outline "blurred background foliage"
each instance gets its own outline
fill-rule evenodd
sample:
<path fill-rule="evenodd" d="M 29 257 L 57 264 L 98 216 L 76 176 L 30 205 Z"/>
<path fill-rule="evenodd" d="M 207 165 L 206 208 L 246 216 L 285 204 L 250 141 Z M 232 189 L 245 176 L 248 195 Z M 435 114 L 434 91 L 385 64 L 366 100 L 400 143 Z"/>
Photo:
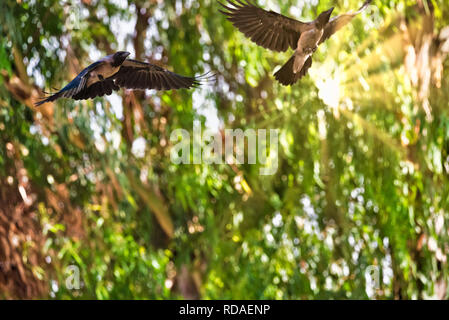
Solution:
<path fill-rule="evenodd" d="M 377 0 L 361 15 L 318 49 L 309 75 L 292 87 L 282 87 L 273 80 L 273 73 L 292 53 L 276 54 L 256 46 L 243 36 L 218 12 L 219 6 L 215 0 L 75 1 L 4 0 L 0 2 L 0 298 L 115 299 L 201 298 L 206 299 L 387 299 L 448 298 L 449 146 L 449 94 L 448 90 L 449 4 L 442 0 Z M 109 97 L 80 102 L 63 100 L 34 109 L 33 102 L 45 92 L 60 88 L 91 62 L 116 50 L 129 50 L 135 58 L 152 62 L 189 76 L 213 69 L 218 75 L 217 83 L 192 91 L 162 92 L 121 91 Z M 226 128 L 280 129 L 278 169 L 273 176 L 259 176 L 258 165 L 176 165 L 170 161 L 170 133 L 179 127 L 192 132 L 194 123 L 217 131 Z M 260 5 L 306 21 L 334 5 L 336 14 L 359 8 L 362 0 L 259 0 Z M 80 289 L 70 289 L 67 284 L 73 275 L 73 265 L 80 270 Z"/>

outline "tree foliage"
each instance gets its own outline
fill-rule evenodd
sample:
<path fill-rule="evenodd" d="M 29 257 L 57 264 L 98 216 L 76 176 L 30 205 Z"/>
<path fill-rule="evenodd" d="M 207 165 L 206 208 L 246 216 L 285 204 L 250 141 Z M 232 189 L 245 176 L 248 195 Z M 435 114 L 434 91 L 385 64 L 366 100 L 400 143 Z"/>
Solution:
<path fill-rule="evenodd" d="M 0 2 L 0 298 L 121 299 L 203 298 L 208 299 L 399 299 L 448 297 L 449 149 L 449 95 L 448 88 L 449 6 L 444 1 L 412 0 L 377 1 L 317 50 L 310 74 L 293 87 L 284 87 L 273 81 L 273 70 L 284 63 L 292 52 L 278 54 L 256 46 L 242 35 L 219 12 L 216 0 L 136 1 L 54 1 L 8 0 Z M 35 109 L 33 102 L 44 93 L 63 86 L 93 60 L 117 50 L 129 50 L 134 58 L 153 62 L 185 75 L 201 74 L 209 70 L 217 71 L 217 83 L 194 91 L 146 92 L 121 91 L 111 97 L 79 102 L 64 100 Z M 171 133 L 180 127 L 192 133 L 194 123 L 204 128 L 279 129 L 278 169 L 274 175 L 260 176 L 258 165 L 202 164 L 175 164 L 170 160 Z M 269 1 L 258 1 L 263 6 L 307 21 L 335 4 L 335 13 L 358 9 L 362 1 Z M 70 265 L 80 269 L 80 289 L 67 287 Z M 379 275 L 375 284 L 367 281 L 370 270 Z"/>

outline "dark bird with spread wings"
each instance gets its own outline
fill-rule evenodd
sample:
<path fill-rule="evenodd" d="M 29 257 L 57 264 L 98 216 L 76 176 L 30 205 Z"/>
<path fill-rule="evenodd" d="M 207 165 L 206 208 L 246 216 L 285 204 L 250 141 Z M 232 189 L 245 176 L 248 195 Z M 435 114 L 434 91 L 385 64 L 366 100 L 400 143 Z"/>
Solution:
<path fill-rule="evenodd" d="M 51 102 L 60 98 L 70 98 L 76 100 L 80 100 L 94 98 L 98 96 L 109 95 L 114 91 L 121 88 L 132 89 L 147 89 L 166 90 L 197 87 L 201 84 L 201 80 L 210 79 L 206 77 L 190 77 L 182 76 L 155 65 L 130 59 L 127 59 L 129 52 L 120 51 L 107 56 L 92 64 L 83 70 L 69 83 L 63 88 L 57 92 L 41 100 L 34 105 L 38 106 L 47 102 Z"/>
<path fill-rule="evenodd" d="M 232 23 L 236 27 L 247 37 L 257 44 L 268 49 L 280 52 L 284 52 L 290 47 L 295 50 L 294 54 L 282 68 L 275 73 L 275 77 L 282 85 L 291 85 L 295 83 L 305 75 L 312 64 L 312 55 L 316 50 L 318 46 L 340 29 L 351 21 L 354 17 L 365 9 L 373 0 L 366 0 L 358 11 L 345 13 L 330 19 L 334 7 L 323 12 L 313 21 L 309 22 L 301 22 L 287 17 L 272 11 L 266 11 L 256 5 L 248 0 L 226 0 L 228 5 L 218 2 L 226 10 L 220 10 Z"/>

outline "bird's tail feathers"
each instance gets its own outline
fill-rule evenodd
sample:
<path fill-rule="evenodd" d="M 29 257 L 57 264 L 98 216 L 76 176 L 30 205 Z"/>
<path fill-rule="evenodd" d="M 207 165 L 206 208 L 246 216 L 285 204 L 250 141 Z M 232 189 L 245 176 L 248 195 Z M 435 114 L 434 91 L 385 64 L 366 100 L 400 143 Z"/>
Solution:
<path fill-rule="evenodd" d="M 306 60 L 302 67 L 300 71 L 294 74 L 294 65 L 296 56 L 294 54 L 287 62 L 287 63 L 278 70 L 274 75 L 277 80 L 283 85 L 287 86 L 296 83 L 300 79 L 307 74 L 308 69 L 312 66 L 312 58 L 310 57 Z"/>
<path fill-rule="evenodd" d="M 301 54 L 297 55 L 295 53 L 294 57 L 293 70 L 294 73 L 299 73 L 304 65 L 306 58 L 306 56 Z"/>
<path fill-rule="evenodd" d="M 43 97 L 42 99 L 36 102 L 35 101 L 35 106 L 37 107 L 45 103 L 50 102 L 51 102 L 57 99 L 62 95 L 63 91 L 59 91 L 53 94 L 42 91 L 48 96 Z"/>

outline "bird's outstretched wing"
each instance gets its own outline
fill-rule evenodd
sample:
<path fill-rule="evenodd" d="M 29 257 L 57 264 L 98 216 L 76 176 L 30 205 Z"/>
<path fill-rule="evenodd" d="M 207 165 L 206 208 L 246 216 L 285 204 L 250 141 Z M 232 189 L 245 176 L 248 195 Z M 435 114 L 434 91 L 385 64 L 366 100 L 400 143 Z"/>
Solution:
<path fill-rule="evenodd" d="M 60 98 L 72 98 L 76 100 L 84 98 L 76 98 L 81 94 L 86 91 L 89 72 L 100 66 L 104 62 L 100 61 L 97 61 L 81 71 L 74 79 L 63 88 L 57 92 L 49 96 L 45 97 L 39 101 L 35 103 L 36 107 L 44 103 L 54 101 Z"/>
<path fill-rule="evenodd" d="M 336 16 L 336 17 L 332 18 L 326 26 L 323 35 L 320 40 L 320 44 L 322 43 L 329 38 L 340 29 L 350 22 L 353 18 L 364 10 L 365 10 L 372 1 L 373 0 L 366 0 L 362 6 L 355 12 L 350 12 Z"/>
<path fill-rule="evenodd" d="M 227 5 L 217 1 L 226 10 L 218 10 L 222 13 L 227 16 L 230 21 L 247 37 L 257 44 L 265 48 L 276 51 L 283 52 L 289 48 L 296 49 L 298 40 L 301 34 L 308 24 L 287 17 L 272 11 L 266 11 L 254 4 L 248 0 L 225 0 Z"/>
<path fill-rule="evenodd" d="M 166 90 L 196 87 L 200 85 L 203 80 L 207 80 L 209 79 L 206 75 L 202 77 L 188 77 L 177 74 L 155 65 L 130 59 L 126 59 L 122 64 L 119 71 L 113 76 L 107 79 L 113 79 L 116 86 L 131 89 L 147 89 Z"/>
<path fill-rule="evenodd" d="M 72 97 L 75 100 L 81 100 L 90 99 L 94 98 L 98 96 L 111 95 L 113 91 L 121 89 L 115 84 L 113 79 L 108 78 L 104 80 L 95 82 L 89 86 L 87 86 L 82 90 Z"/>

